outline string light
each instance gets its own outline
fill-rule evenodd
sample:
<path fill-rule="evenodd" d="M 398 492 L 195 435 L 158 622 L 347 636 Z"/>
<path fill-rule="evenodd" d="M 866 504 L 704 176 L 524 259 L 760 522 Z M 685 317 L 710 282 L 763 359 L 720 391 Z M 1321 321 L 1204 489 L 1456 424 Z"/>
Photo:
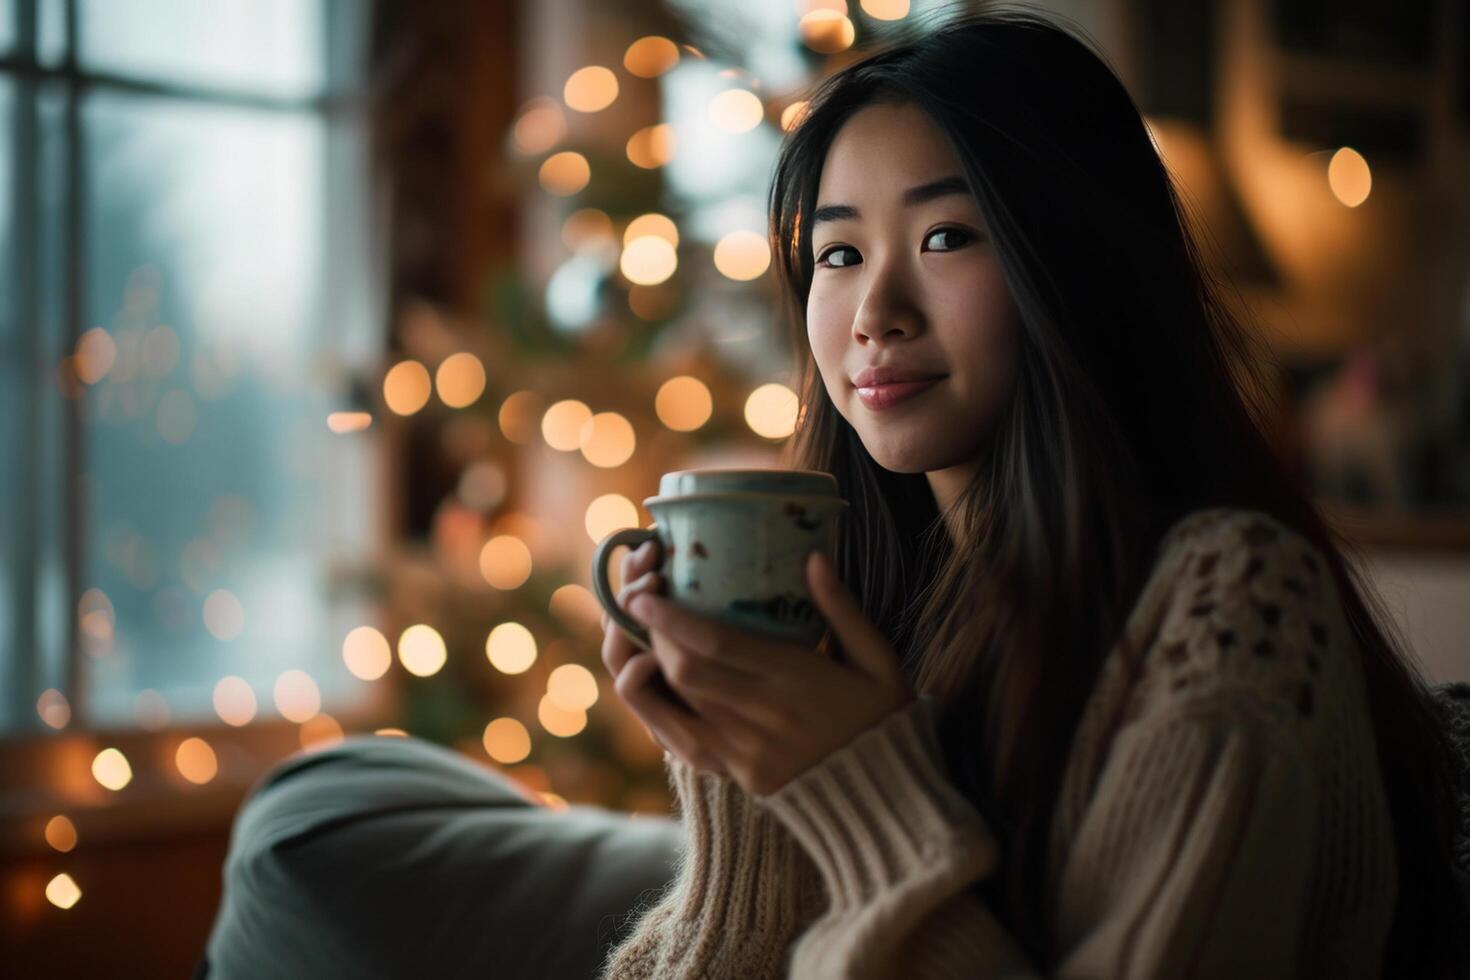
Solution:
<path fill-rule="evenodd" d="M 197 785 L 204 785 L 214 779 L 218 771 L 218 762 L 216 754 L 210 745 L 199 737 L 189 737 L 181 742 L 175 752 L 175 763 L 179 772 L 186 780 Z"/>
<path fill-rule="evenodd" d="M 592 707 L 598 700 L 599 692 L 595 675 L 581 664 L 565 664 L 553 670 L 548 678 L 547 695 L 562 710 L 570 712 L 584 712 Z"/>
<path fill-rule="evenodd" d="M 483 736 L 483 743 L 488 755 L 497 762 L 504 764 L 512 764 L 520 762 L 529 756 L 531 749 L 531 741 L 529 733 L 521 722 L 508 718 L 498 718 L 488 723 Z"/>
<path fill-rule="evenodd" d="M 133 777 L 130 763 L 120 750 L 110 747 L 104 749 L 95 756 L 91 768 L 92 774 L 98 783 L 109 790 L 118 791 L 127 786 Z"/>
<path fill-rule="evenodd" d="M 572 151 L 564 151 L 553 155 L 543 162 L 538 175 L 541 186 L 550 193 L 560 196 L 570 196 L 577 193 L 586 187 L 590 181 L 590 166 L 587 160 L 582 154 Z"/>
<path fill-rule="evenodd" d="M 203 611 L 203 620 L 207 630 L 218 639 L 224 641 L 235 639 L 242 632 L 244 624 L 244 609 L 238 598 L 230 590 L 219 589 L 210 593 L 205 601 Z"/>
<path fill-rule="evenodd" d="M 277 711 L 288 721 L 302 723 L 316 715 L 321 709 L 321 698 L 318 686 L 310 675 L 298 668 L 282 672 L 275 681 L 273 695 Z"/>
<path fill-rule="evenodd" d="M 669 124 L 663 123 L 643 128 L 634 132 L 627 142 L 625 151 L 629 161 L 640 168 L 652 170 L 670 163 L 676 154 L 677 146 L 674 128 Z"/>
<path fill-rule="evenodd" d="M 213 706 L 218 716 L 227 724 L 237 727 L 241 727 L 249 723 L 255 716 L 257 709 L 257 701 L 253 690 L 247 681 L 240 677 L 232 675 L 222 678 L 216 685 L 213 692 Z"/>
<path fill-rule="evenodd" d="M 53 877 L 46 886 L 45 893 L 47 900 L 60 909 L 67 910 L 75 906 L 83 894 L 79 887 L 68 873 L 60 873 Z"/>
<path fill-rule="evenodd" d="M 449 408 L 464 408 L 474 403 L 484 391 L 486 384 L 486 373 L 482 362 L 472 353 L 460 352 L 447 357 L 437 369 L 435 381 L 440 398 Z"/>
<path fill-rule="evenodd" d="M 438 672 L 447 660 L 447 652 L 444 641 L 437 631 L 425 624 L 417 624 L 407 628 L 399 637 L 398 652 L 400 662 L 408 672 L 418 677 L 428 677 Z"/>
<path fill-rule="evenodd" d="M 593 465 L 602 468 L 613 468 L 623 465 L 633 454 L 636 447 L 636 435 L 630 422 L 623 416 L 615 412 L 603 412 L 590 416 L 579 431 L 579 447 L 585 459 Z"/>
<path fill-rule="evenodd" d="M 1329 187 L 1336 198 L 1347 207 L 1354 208 L 1362 204 L 1370 196 L 1372 184 L 1371 170 L 1365 158 L 1351 147 L 1342 147 L 1336 151 L 1329 162 L 1328 171 Z"/>
<path fill-rule="evenodd" d="M 719 128 L 732 133 L 742 133 L 753 129 L 760 124 L 764 116 L 764 110 L 759 98 L 748 90 L 736 88 L 724 91 L 716 95 L 709 104 L 708 113 L 710 120 Z"/>
<path fill-rule="evenodd" d="M 401 416 L 410 416 L 422 409 L 427 403 L 431 393 L 431 385 L 428 370 L 423 364 L 413 360 L 406 360 L 395 365 L 387 372 L 384 382 L 384 400 L 390 410 Z"/>
<path fill-rule="evenodd" d="M 528 100 L 514 126 L 513 138 L 518 150 L 527 155 L 538 155 L 554 147 L 566 134 L 566 121 L 560 105 L 547 96 L 539 96 Z"/>
<path fill-rule="evenodd" d="M 501 672 L 510 675 L 517 675 L 525 672 L 534 664 L 537 657 L 537 646 L 534 636 L 525 626 L 515 622 L 507 622 L 498 625 L 492 629 L 486 640 L 486 653 L 491 665 Z"/>
<path fill-rule="evenodd" d="M 679 62 L 679 49 L 669 38 L 658 36 L 646 36 L 635 41 L 626 49 L 623 60 L 624 67 L 629 73 L 642 78 L 655 78 L 665 73 Z"/>
<path fill-rule="evenodd" d="M 599 542 L 614 531 L 622 528 L 638 526 L 638 514 L 635 505 L 623 495 L 610 493 L 598 497 L 589 504 L 584 517 L 585 529 L 593 542 Z"/>
<path fill-rule="evenodd" d="M 738 281 L 749 281 L 760 277 L 770 267 L 771 253 L 766 238 L 758 233 L 746 230 L 738 230 L 723 236 L 716 245 L 713 256 L 714 265 L 723 276 Z"/>
<path fill-rule="evenodd" d="M 799 404 L 798 396 L 789 388 L 777 382 L 758 387 L 748 397 L 744 408 L 745 420 L 753 432 L 766 438 L 775 439 L 785 438 L 794 432 Z"/>
<path fill-rule="evenodd" d="M 653 285 L 663 282 L 672 276 L 677 267 L 677 257 L 674 246 L 662 237 L 647 235 L 635 239 L 625 246 L 620 259 L 620 268 L 623 274 L 630 282 L 641 285 Z"/>
<path fill-rule="evenodd" d="M 559 451 L 570 452 L 578 450 L 580 446 L 580 433 L 583 425 L 591 418 L 592 412 L 585 403 L 572 399 L 559 401 L 548 408 L 542 419 L 542 435 L 549 446 Z"/>
<path fill-rule="evenodd" d="M 335 412 L 329 414 L 327 420 L 328 427 L 333 433 L 342 434 L 364 430 L 370 427 L 372 420 L 371 414 L 364 412 Z"/>
<path fill-rule="evenodd" d="M 613 72 L 605 67 L 593 65 L 579 69 L 569 77 L 563 88 L 563 97 L 568 107 L 578 112 L 589 113 L 600 111 L 615 101 L 619 92 L 618 82 Z"/>
<path fill-rule="evenodd" d="M 514 535 L 499 535 L 490 539 L 481 550 L 479 558 L 479 569 L 487 583 L 499 590 L 512 590 L 518 588 L 526 582 L 532 571 L 532 555 L 526 544 Z"/>
<path fill-rule="evenodd" d="M 73 823 L 69 818 L 63 815 L 52 816 L 44 828 L 44 836 L 49 846 L 60 853 L 67 853 L 74 849 L 78 840 L 77 832 Z"/>
<path fill-rule="evenodd" d="M 709 388 L 699 379 L 686 375 L 672 378 L 662 384 L 655 397 L 655 412 L 662 423 L 671 430 L 682 432 L 695 431 L 705 424 L 712 415 L 713 401 Z"/>

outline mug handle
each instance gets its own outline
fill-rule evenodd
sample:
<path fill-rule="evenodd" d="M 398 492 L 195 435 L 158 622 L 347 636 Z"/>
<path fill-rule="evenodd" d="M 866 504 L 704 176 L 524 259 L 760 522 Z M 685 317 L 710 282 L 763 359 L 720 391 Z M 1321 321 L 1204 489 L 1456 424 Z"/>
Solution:
<path fill-rule="evenodd" d="M 618 605 L 608 577 L 607 565 L 615 548 L 622 544 L 634 549 L 649 540 L 656 540 L 658 536 L 655 528 L 624 528 L 613 533 L 600 542 L 595 552 L 592 563 L 592 580 L 596 597 L 613 622 L 642 650 L 651 650 L 651 640 L 646 629 L 630 616 Z"/>

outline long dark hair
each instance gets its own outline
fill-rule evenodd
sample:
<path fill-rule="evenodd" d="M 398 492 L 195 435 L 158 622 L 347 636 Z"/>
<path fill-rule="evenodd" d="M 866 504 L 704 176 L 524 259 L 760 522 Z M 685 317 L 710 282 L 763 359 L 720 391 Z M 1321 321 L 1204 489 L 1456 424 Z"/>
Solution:
<path fill-rule="evenodd" d="M 1002 872 L 976 888 L 1036 959 L 1049 967 L 1044 889 L 1048 832 L 1070 743 L 1099 671 L 1145 581 L 1165 530 L 1191 510 L 1220 505 L 1262 511 L 1300 532 L 1326 556 L 1359 646 L 1394 829 L 1400 888 L 1384 966 L 1391 975 L 1448 975 L 1466 954 L 1452 870 L 1449 749 L 1420 676 L 1387 625 L 1380 602 L 1344 556 L 1353 550 L 1325 521 L 1259 429 L 1274 408 L 1255 341 L 1236 321 L 1202 262 L 1170 180 L 1131 96 L 1085 37 L 1022 7 L 957 18 L 852 64 L 821 83 L 780 152 L 769 202 L 777 272 L 791 309 L 793 344 L 804 362 L 802 409 L 790 460 L 796 466 L 832 472 L 852 504 L 836 555 L 844 578 L 902 655 L 916 687 L 938 696 L 949 768 L 1007 845 Z M 828 397 L 805 343 L 805 310 L 814 262 L 802 225 L 812 210 L 827 149 L 844 122 L 865 105 L 907 103 L 925 112 L 949 140 L 982 212 L 1021 320 L 1015 394 L 997 420 L 982 471 L 956 506 L 964 531 L 952 545 L 924 476 L 880 468 Z"/>

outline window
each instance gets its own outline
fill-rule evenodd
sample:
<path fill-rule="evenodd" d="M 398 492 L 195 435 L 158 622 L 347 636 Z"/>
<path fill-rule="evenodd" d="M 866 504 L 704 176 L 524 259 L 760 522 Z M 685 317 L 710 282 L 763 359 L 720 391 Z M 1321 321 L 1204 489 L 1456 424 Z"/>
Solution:
<path fill-rule="evenodd" d="M 340 653 L 344 634 L 372 619 L 367 599 L 337 586 L 372 550 L 378 504 L 372 435 L 332 433 L 327 415 L 352 408 L 353 379 L 374 371 L 380 354 L 379 302 L 370 285 L 362 124 L 354 97 L 367 7 L 348 0 L 127 0 L 0 0 L 0 375 L 0 736 L 18 736 L 67 727 L 107 731 L 220 722 L 214 694 L 222 678 L 237 677 L 252 690 L 259 719 L 276 713 L 273 692 L 283 672 L 304 671 L 326 708 L 348 710 L 366 697 L 366 685 L 347 672 Z"/>

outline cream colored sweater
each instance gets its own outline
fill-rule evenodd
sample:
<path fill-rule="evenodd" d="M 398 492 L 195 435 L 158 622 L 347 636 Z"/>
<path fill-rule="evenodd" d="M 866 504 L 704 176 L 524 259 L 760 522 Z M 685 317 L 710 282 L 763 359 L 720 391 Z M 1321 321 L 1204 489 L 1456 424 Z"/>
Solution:
<path fill-rule="evenodd" d="M 1302 537 L 1263 513 L 1220 508 L 1190 513 L 1171 529 L 1119 643 L 1107 656 L 1074 738 L 1052 828 L 1047 890 L 1053 921 L 1050 952 L 1054 976 L 1073 978 L 1204 977 L 1377 977 L 1395 900 L 1396 874 L 1391 828 L 1354 640 L 1322 557 Z M 969 887 L 996 868 L 998 848 L 982 817 L 948 778 L 935 734 L 933 702 L 923 695 L 768 797 L 751 798 L 723 776 L 696 772 L 665 755 L 689 839 L 676 877 L 606 964 L 607 980 L 650 978 L 1038 977 L 1040 973 Z M 1139 675 L 1131 678 L 1121 649 L 1146 649 Z"/>

